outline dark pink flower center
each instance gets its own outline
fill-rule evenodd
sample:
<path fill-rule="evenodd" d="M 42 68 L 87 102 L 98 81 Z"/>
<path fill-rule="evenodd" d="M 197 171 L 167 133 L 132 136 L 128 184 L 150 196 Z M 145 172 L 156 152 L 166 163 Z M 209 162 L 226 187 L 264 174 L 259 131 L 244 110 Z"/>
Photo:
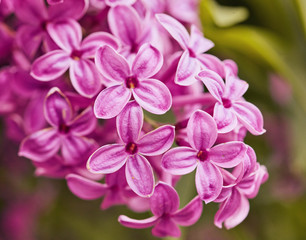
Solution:
<path fill-rule="evenodd" d="M 192 49 L 188 48 L 188 51 L 191 58 L 196 58 L 196 55 Z"/>
<path fill-rule="evenodd" d="M 132 154 L 132 155 L 138 152 L 138 148 L 136 144 L 131 142 L 127 144 L 125 149 L 127 153 Z"/>
<path fill-rule="evenodd" d="M 83 54 L 83 52 L 79 50 L 73 50 L 70 55 L 70 56 L 72 59 L 77 61 L 80 60 Z"/>
<path fill-rule="evenodd" d="M 69 132 L 70 128 L 70 127 L 63 123 L 59 125 L 59 132 L 63 134 L 67 134 Z"/>
<path fill-rule="evenodd" d="M 40 25 L 42 30 L 45 31 L 47 30 L 48 21 L 46 20 L 44 21 L 42 21 Z"/>
<path fill-rule="evenodd" d="M 222 98 L 222 102 L 224 107 L 226 108 L 230 108 L 232 105 L 232 104 L 231 100 L 224 98 Z"/>
<path fill-rule="evenodd" d="M 130 76 L 126 78 L 126 82 L 124 83 L 126 83 L 126 87 L 130 89 L 133 89 L 137 87 L 138 85 L 138 80 L 136 76 Z"/>
<path fill-rule="evenodd" d="M 197 158 L 201 161 L 206 161 L 208 158 L 208 151 L 204 150 L 200 150 L 197 154 Z"/>

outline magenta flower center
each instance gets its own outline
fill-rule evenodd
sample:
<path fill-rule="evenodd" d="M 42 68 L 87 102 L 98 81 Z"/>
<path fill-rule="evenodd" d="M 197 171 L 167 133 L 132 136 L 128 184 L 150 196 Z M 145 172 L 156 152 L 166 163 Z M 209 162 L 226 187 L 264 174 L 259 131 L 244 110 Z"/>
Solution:
<path fill-rule="evenodd" d="M 138 80 L 136 76 L 130 76 L 126 78 L 126 82 L 124 83 L 126 83 L 126 87 L 130 89 L 133 89 L 137 87 L 138 85 Z"/>
<path fill-rule="evenodd" d="M 40 25 L 42 30 L 45 31 L 47 30 L 47 27 L 48 21 L 42 21 Z"/>
<path fill-rule="evenodd" d="M 127 153 L 132 154 L 132 155 L 138 152 L 138 148 L 136 144 L 131 142 L 127 144 L 125 149 Z"/>
<path fill-rule="evenodd" d="M 230 108 L 232 105 L 232 104 L 231 100 L 224 98 L 222 98 L 222 102 L 224 107 L 226 108 Z"/>
<path fill-rule="evenodd" d="M 67 134 L 69 132 L 70 128 L 70 127 L 63 123 L 59 125 L 59 132 L 63 134 Z"/>
<path fill-rule="evenodd" d="M 196 55 L 192 49 L 188 48 L 188 51 L 191 58 L 196 58 Z"/>
<path fill-rule="evenodd" d="M 201 161 L 206 161 L 208 158 L 208 151 L 206 150 L 200 150 L 197 154 L 197 158 Z"/>
<path fill-rule="evenodd" d="M 70 57 L 74 60 L 79 61 L 81 58 L 83 54 L 83 52 L 78 50 L 73 50 L 70 55 Z"/>

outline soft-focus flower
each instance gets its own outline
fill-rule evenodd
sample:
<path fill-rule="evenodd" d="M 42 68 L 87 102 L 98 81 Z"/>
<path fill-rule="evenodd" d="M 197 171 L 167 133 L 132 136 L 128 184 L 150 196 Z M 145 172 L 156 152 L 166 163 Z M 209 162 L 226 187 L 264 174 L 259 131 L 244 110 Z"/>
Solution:
<path fill-rule="evenodd" d="M 112 81 L 112 85 L 103 90 L 96 99 L 94 107 L 94 111 L 97 118 L 109 119 L 118 115 L 129 101 L 132 95 L 137 103 L 146 110 L 155 114 L 162 114 L 166 112 L 170 109 L 172 102 L 172 98 L 169 90 L 161 81 L 150 78 L 153 76 L 159 71 L 163 63 L 163 58 L 159 51 L 149 44 L 144 44 L 139 50 L 133 62 L 131 68 L 125 58 L 117 53 L 110 46 L 104 46 L 97 51 L 96 60 L 97 67 L 101 74 Z"/>
<path fill-rule="evenodd" d="M 126 204 L 135 211 L 140 211 L 147 210 L 146 207 L 148 199 L 141 198 L 134 193 L 128 186 L 125 175 L 124 169 L 123 168 L 116 172 L 106 175 L 104 184 L 94 181 L 76 174 L 69 174 L 66 178 L 68 186 L 72 193 L 82 199 L 87 200 L 97 199 L 104 196 L 104 199 L 101 205 L 101 209 L 106 209 L 112 206 Z M 139 198 L 142 199 L 143 204 L 140 206 L 135 205 L 134 202 L 135 198 Z"/>
<path fill-rule="evenodd" d="M 86 109 L 78 116 L 74 117 L 70 102 L 58 88 L 52 88 L 45 99 L 44 108 L 45 120 L 52 126 L 49 128 L 43 129 L 30 135 L 22 141 L 20 148 L 19 155 L 26 157 L 34 161 L 41 162 L 47 160 L 57 154 L 60 149 L 66 164 L 70 165 L 73 164 L 77 164 L 83 160 L 84 155 L 92 150 L 96 143 L 92 140 L 84 137 L 92 132 L 96 126 L 96 120 L 93 115 L 91 106 Z"/>
<path fill-rule="evenodd" d="M 201 199 L 197 196 L 192 200 L 183 208 L 179 210 L 179 197 L 177 193 L 174 188 L 162 182 L 160 182 L 156 185 L 154 193 L 150 199 L 151 205 L 151 211 L 155 215 L 147 219 L 139 220 L 132 219 L 128 217 L 123 215 L 119 216 L 118 221 L 123 225 L 127 227 L 134 228 L 146 228 L 154 226 L 152 230 L 152 235 L 159 237 L 167 237 L 165 236 L 179 237 L 181 234 L 180 230 L 177 225 L 185 226 L 189 226 L 195 223 L 201 217 L 203 205 Z"/>
<path fill-rule="evenodd" d="M 143 123 L 143 111 L 136 101 L 133 101 L 128 103 L 122 112 L 117 117 L 117 129 L 120 140 L 124 143 L 116 144 L 112 144 L 103 146 L 94 152 L 88 161 L 88 168 L 91 172 L 96 173 L 109 174 L 117 171 L 125 165 L 125 171 L 127 182 L 131 189 L 140 196 L 145 197 L 149 197 L 153 194 L 154 184 L 154 178 L 152 168 L 149 162 L 143 155 L 152 156 L 160 155 L 170 148 L 174 139 L 174 127 L 170 125 L 166 125 L 158 128 L 148 133 L 141 137 L 139 136 Z"/>
<path fill-rule="evenodd" d="M 163 156 L 162 165 L 164 169 L 172 174 L 181 175 L 189 173 L 197 167 L 196 176 L 196 187 L 199 195 L 202 200 L 208 203 L 216 199 L 222 190 L 223 180 L 220 168 L 231 168 L 237 166 L 243 159 L 246 152 L 246 145 L 242 142 L 234 141 L 213 146 L 218 136 L 216 123 L 212 117 L 204 111 L 198 110 L 192 114 L 188 122 L 187 129 L 188 141 L 191 147 L 178 147 L 170 150 Z"/>
<path fill-rule="evenodd" d="M 73 19 L 78 20 L 84 15 L 88 8 L 88 0 L 66 0 L 60 4 L 51 5 L 47 8 L 43 0 L 14 0 L 15 14 L 22 24 L 20 26 L 17 31 L 16 41 L 19 47 L 31 58 L 33 58 L 37 52 L 42 42 L 46 50 L 54 49 L 54 44 L 50 38 L 48 31 L 47 26 L 51 23 L 65 19 Z"/>

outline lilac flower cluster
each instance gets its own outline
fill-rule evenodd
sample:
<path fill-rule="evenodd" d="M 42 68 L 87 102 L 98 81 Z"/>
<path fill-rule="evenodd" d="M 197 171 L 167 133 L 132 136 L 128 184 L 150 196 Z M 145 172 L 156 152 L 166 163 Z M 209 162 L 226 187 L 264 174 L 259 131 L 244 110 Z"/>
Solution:
<path fill-rule="evenodd" d="M 1 47 L 0 64 L 0 113 L 4 120 L 7 136 L 20 144 L 19 155 L 30 159 L 36 168 L 36 175 L 54 178 L 65 178 L 72 193 L 85 200 L 104 198 L 100 208 L 105 209 L 114 205 L 124 204 L 136 212 L 151 210 L 153 217 L 139 221 L 125 216 L 119 216 L 119 222 L 126 227 L 137 228 L 153 227 L 152 234 L 159 237 L 169 236 L 180 237 L 179 225 L 188 226 L 195 224 L 202 214 L 203 201 L 221 203 L 214 220 L 216 227 L 233 228 L 245 219 L 249 211 L 249 199 L 256 196 L 260 186 L 268 177 L 266 168 L 257 162 L 254 150 L 243 142 L 247 132 L 256 135 L 264 134 L 262 114 L 258 108 L 243 98 L 249 84 L 239 78 L 237 66 L 233 60 L 220 60 L 215 56 L 205 53 L 214 46 L 213 42 L 205 38 L 200 29 L 196 9 L 198 0 L 48 0 L 48 5 L 42 0 L 3 0 L 0 4 L 0 37 Z M 179 196 L 174 187 L 181 176 L 196 170 L 195 183 L 197 195 L 183 208 L 179 210 Z M 175 123 L 164 124 L 149 117 L 153 115 L 171 114 L 175 115 Z"/>

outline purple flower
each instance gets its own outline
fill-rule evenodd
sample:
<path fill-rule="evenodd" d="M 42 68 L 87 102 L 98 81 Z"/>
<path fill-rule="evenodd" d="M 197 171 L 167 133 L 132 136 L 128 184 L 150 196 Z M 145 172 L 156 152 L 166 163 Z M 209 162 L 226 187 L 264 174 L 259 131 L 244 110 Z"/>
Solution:
<path fill-rule="evenodd" d="M 159 237 L 167 237 L 165 236 L 179 237 L 181 233 L 177 225 L 189 226 L 197 222 L 200 217 L 202 213 L 203 205 L 201 199 L 197 196 L 192 200 L 182 209 L 178 210 L 179 206 L 179 197 L 177 193 L 174 188 L 162 182 L 160 182 L 156 185 L 154 193 L 150 199 L 151 205 L 151 210 L 154 216 L 147 219 L 139 220 L 132 219 L 128 217 L 123 215 L 119 216 L 118 221 L 123 225 L 127 227 L 134 228 L 146 228 L 154 226 L 152 230 L 152 235 Z"/>
<path fill-rule="evenodd" d="M 94 117 L 91 106 L 86 109 L 79 115 L 74 118 L 70 102 L 58 88 L 52 88 L 49 92 L 45 100 L 44 107 L 44 113 L 46 121 L 52 126 L 33 133 L 23 140 L 20 147 L 19 155 L 26 157 L 34 161 L 43 162 L 56 155 L 60 149 L 66 165 L 78 164 L 79 162 L 84 160 L 83 157 L 86 153 L 90 152 L 96 143 L 93 140 L 83 137 L 89 134 L 96 128 L 96 120 Z"/>
<path fill-rule="evenodd" d="M 233 173 L 223 170 L 222 173 L 224 177 L 224 186 L 221 193 L 215 201 L 221 203 L 218 211 L 215 216 L 214 222 L 217 227 L 222 228 L 223 221 L 225 226 L 228 230 L 229 229 L 234 227 L 241 223 L 247 216 L 250 208 L 248 198 L 253 198 L 257 195 L 260 185 L 266 181 L 268 177 L 267 171 L 265 167 L 260 165 L 256 161 L 256 156 L 254 150 L 250 147 L 248 147 L 247 153 L 242 163 L 234 169 Z"/>
<path fill-rule="evenodd" d="M 49 81 L 57 78 L 64 74 L 67 70 L 69 68 L 70 79 L 73 86 L 78 93 L 86 97 L 93 97 L 98 93 L 101 87 L 101 78 L 94 64 L 90 59 L 94 57 L 97 49 L 102 45 L 109 45 L 117 49 L 118 45 L 114 37 L 108 33 L 102 32 L 97 32 L 90 35 L 81 42 L 82 36 L 81 26 L 75 21 L 70 19 L 56 22 L 57 23 L 50 23 L 47 27 L 50 35 L 54 41 L 61 49 L 57 50 L 51 51 L 35 60 L 32 66 L 32 76 L 37 79 L 43 81 Z"/>
<path fill-rule="evenodd" d="M 266 129 L 263 129 L 263 117 L 259 109 L 254 105 L 244 100 L 242 97 L 248 88 L 248 84 L 244 81 L 241 80 L 229 71 L 226 75 L 226 81 L 225 85 L 223 79 L 215 72 L 207 69 L 202 71 L 198 74 L 197 78 L 203 82 L 211 94 L 217 101 L 214 107 L 214 112 L 213 116 L 217 124 L 219 134 L 229 132 L 237 126 L 238 120 L 254 135 L 259 135 L 264 133 Z"/>
<path fill-rule="evenodd" d="M 84 15 L 88 8 L 88 0 L 65 0 L 63 3 L 49 6 L 47 9 L 43 0 L 14 0 L 15 10 L 16 15 L 22 24 L 17 31 L 16 39 L 17 43 L 30 58 L 34 57 L 42 42 L 45 48 L 49 49 L 54 47 L 54 43 L 52 41 L 49 36 L 47 27 L 49 23 L 52 23 L 59 20 L 68 19 L 80 19 Z"/>
<path fill-rule="evenodd" d="M 163 64 L 163 58 L 159 51 L 149 44 L 144 44 L 137 53 L 131 67 L 125 58 L 117 53 L 110 46 L 105 46 L 99 49 L 96 55 L 96 64 L 98 69 L 103 76 L 109 79 L 113 82 L 111 86 L 103 90 L 96 99 L 94 106 L 94 111 L 97 118 L 109 119 L 115 117 L 120 113 L 132 96 L 133 96 L 139 105 L 149 112 L 156 114 L 162 114 L 166 112 L 170 109 L 172 102 L 172 98 L 169 89 L 160 80 L 149 78 L 158 72 Z"/>
<path fill-rule="evenodd" d="M 186 86 L 191 85 L 197 81 L 195 77 L 200 71 L 202 69 L 207 67 L 219 71 L 222 65 L 221 61 L 215 57 L 211 55 L 205 54 L 201 54 L 214 46 L 213 42 L 203 37 L 202 32 L 194 25 L 191 26 L 191 32 L 190 37 L 187 31 L 183 25 L 173 18 L 165 14 L 156 14 L 156 17 L 161 24 L 180 45 L 184 51 L 180 58 L 177 68 L 175 79 L 175 82 L 180 85 Z"/>
<path fill-rule="evenodd" d="M 220 169 L 220 167 L 231 168 L 238 165 L 243 159 L 246 152 L 246 145 L 242 142 L 235 141 L 229 142 L 212 147 L 216 141 L 218 136 L 216 123 L 210 115 L 203 111 L 197 109 L 191 116 L 188 122 L 187 129 L 188 142 L 190 143 L 191 147 L 178 147 L 170 150 L 163 156 L 162 163 L 163 168 L 172 174 L 181 175 L 189 173 L 197 167 L 196 176 L 196 188 L 201 199 L 207 203 L 212 201 L 218 197 L 222 189 L 223 181 Z"/>
<path fill-rule="evenodd" d="M 94 152 L 88 161 L 88 169 L 92 172 L 106 174 L 115 172 L 122 168 L 125 164 L 125 171 L 127 182 L 131 189 L 140 196 L 144 197 L 148 197 L 152 195 L 154 187 L 154 178 L 152 168 L 149 162 L 143 155 L 152 156 L 160 155 L 170 148 L 174 139 L 174 127 L 170 125 L 166 125 L 158 128 L 148 133 L 141 137 L 139 136 L 143 123 L 143 112 L 140 106 L 134 101 L 128 103 L 122 112 L 117 117 L 116 121 L 118 134 L 120 139 L 124 143 L 118 144 L 112 144 L 103 146 Z"/>

